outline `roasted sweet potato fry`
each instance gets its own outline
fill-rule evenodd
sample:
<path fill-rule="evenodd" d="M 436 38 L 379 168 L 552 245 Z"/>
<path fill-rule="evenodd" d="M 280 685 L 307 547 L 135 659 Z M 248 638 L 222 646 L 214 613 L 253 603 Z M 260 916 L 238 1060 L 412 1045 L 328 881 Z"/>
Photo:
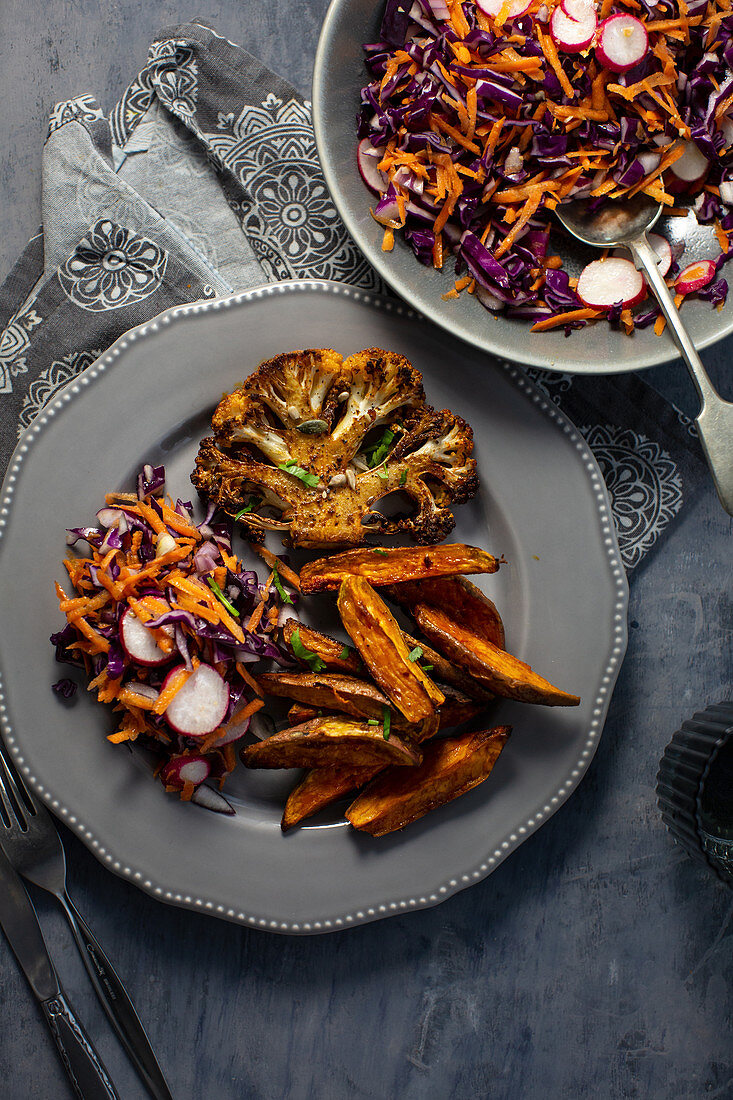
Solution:
<path fill-rule="evenodd" d="M 494 573 L 499 569 L 500 560 L 478 548 L 460 544 L 443 544 L 432 546 L 357 549 L 318 559 L 303 566 L 300 573 L 301 590 L 306 593 L 338 588 L 345 577 L 360 576 L 377 586 L 441 576 L 460 574 Z"/>
<path fill-rule="evenodd" d="M 505 633 L 502 619 L 494 603 L 476 586 L 462 576 L 451 576 L 434 578 L 391 585 L 384 591 L 387 597 L 409 611 L 421 604 L 442 608 L 449 608 L 453 619 L 470 626 L 471 632 L 501 648 L 505 649 Z"/>
<path fill-rule="evenodd" d="M 390 700 L 372 684 L 357 678 L 336 673 L 327 674 L 278 672 L 265 674 L 259 677 L 259 682 L 265 693 L 295 700 L 308 706 L 347 714 L 362 719 L 382 719 L 385 707 L 391 707 Z"/>
<path fill-rule="evenodd" d="M 357 767 L 391 764 L 414 766 L 420 762 L 421 754 L 400 732 L 392 731 L 387 739 L 384 735 L 383 727 L 338 716 L 317 718 L 298 727 L 290 727 L 264 740 L 243 748 L 240 755 L 243 763 L 251 768 L 282 768 L 303 767 L 307 768 L 342 765 Z"/>
<path fill-rule="evenodd" d="M 317 708 L 308 707 L 299 703 L 294 703 L 288 711 L 287 718 L 289 726 L 297 726 L 320 716 Z"/>
<path fill-rule="evenodd" d="M 340 798 L 349 794 L 363 786 L 383 770 L 384 765 L 369 768 L 339 767 L 327 767 L 315 769 L 308 772 L 292 791 L 286 803 L 281 822 L 282 831 L 286 831 Z"/>
<path fill-rule="evenodd" d="M 444 701 L 444 695 L 421 668 L 416 660 L 412 660 L 398 624 L 384 602 L 368 581 L 361 577 L 347 576 L 341 583 L 338 599 L 338 610 L 345 628 L 356 645 L 374 680 L 411 724 L 418 724 L 432 717 L 437 709 Z"/>
<path fill-rule="evenodd" d="M 477 701 L 487 703 L 494 697 L 492 693 L 469 674 L 429 646 L 424 639 L 417 639 L 403 630 L 403 637 L 411 653 L 417 646 L 422 650 L 422 654 L 418 659 L 421 666 L 429 666 L 430 677 L 445 684 L 450 685 Z"/>
<path fill-rule="evenodd" d="M 441 689 L 445 695 L 445 701 L 438 711 L 438 729 L 442 730 L 454 727 L 478 715 L 484 707 L 483 703 L 473 699 L 456 689 L 443 685 Z M 339 692 L 340 707 L 334 700 L 333 705 L 322 702 L 314 707 L 297 701 L 289 710 L 287 717 L 289 725 L 294 726 L 321 716 L 324 709 L 335 713 L 340 710 L 350 713 L 344 705 L 344 696 Z M 417 741 L 425 739 L 422 728 L 409 726 L 398 712 L 394 711 L 392 715 L 392 726 L 399 729 L 405 728 L 412 739 Z M 283 690 L 271 692 L 276 695 L 286 695 L 284 684 Z M 389 701 L 379 692 L 384 705 L 389 706 Z M 374 694 L 379 691 L 372 685 L 366 685 Z M 381 719 L 382 710 L 370 716 Z M 356 697 L 356 707 L 360 706 L 360 697 Z M 362 685 L 362 681 L 355 680 L 355 684 Z M 361 712 L 358 717 L 365 716 Z"/>
<path fill-rule="evenodd" d="M 577 706 L 580 701 L 579 697 L 568 693 L 554 686 L 531 669 L 529 665 L 489 642 L 479 638 L 439 609 L 421 605 L 414 609 L 415 618 L 422 631 L 445 656 L 461 665 L 483 684 L 498 695 L 531 703 L 553 706 Z"/>
<path fill-rule="evenodd" d="M 412 769 L 389 768 L 375 778 L 357 797 L 346 812 L 346 817 L 354 827 L 375 836 L 382 836 L 405 827 L 431 810 L 451 801 L 475 787 L 488 777 L 511 731 L 508 725 L 493 729 L 435 742 L 426 747 L 422 765 Z"/>
<path fill-rule="evenodd" d="M 327 767 L 310 770 L 296 786 L 287 800 L 281 824 L 284 831 L 294 826 L 340 798 L 357 790 L 382 771 L 382 766 L 371 768 Z M 439 711 L 440 729 L 451 727 L 476 716 L 483 706 L 454 689 L 447 689 L 445 702 Z M 432 735 L 428 727 L 420 733 L 428 734 L 422 740 Z M 301 712 L 309 710 L 296 704 Z M 291 708 L 290 715 L 296 708 Z"/>
<path fill-rule="evenodd" d="M 293 619 L 287 619 L 283 627 L 283 638 L 286 644 L 292 649 L 292 640 L 294 633 L 298 630 L 300 640 L 305 647 L 320 658 L 328 670 L 347 672 L 357 676 L 365 673 L 364 665 L 357 651 L 350 647 Z"/>

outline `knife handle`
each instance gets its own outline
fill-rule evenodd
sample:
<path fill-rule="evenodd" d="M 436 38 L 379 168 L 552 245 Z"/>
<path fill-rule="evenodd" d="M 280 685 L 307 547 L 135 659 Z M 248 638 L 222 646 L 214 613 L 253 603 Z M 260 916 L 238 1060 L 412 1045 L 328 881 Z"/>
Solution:
<path fill-rule="evenodd" d="M 88 926 L 69 897 L 65 895 L 61 900 L 75 940 L 90 979 L 108 1019 L 155 1100 L 172 1100 L 171 1094 L 156 1059 L 148 1037 L 122 982 Z"/>
<path fill-rule="evenodd" d="M 74 1014 L 60 989 L 58 995 L 40 1003 L 75 1093 L 80 1100 L 120 1100 L 118 1095 L 102 1062 Z"/>

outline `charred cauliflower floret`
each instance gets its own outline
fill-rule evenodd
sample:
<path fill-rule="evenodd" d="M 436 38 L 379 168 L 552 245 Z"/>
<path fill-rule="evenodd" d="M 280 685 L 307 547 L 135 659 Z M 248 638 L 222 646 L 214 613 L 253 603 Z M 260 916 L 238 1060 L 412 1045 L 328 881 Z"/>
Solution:
<path fill-rule="evenodd" d="M 417 543 L 437 543 L 453 529 L 455 521 L 450 506 L 470 499 L 478 485 L 471 427 L 448 410 L 437 412 L 426 404 L 420 373 L 401 355 L 372 347 L 345 359 L 331 349 L 313 349 L 280 355 L 263 363 L 234 393 L 224 396 L 212 419 L 214 436 L 202 440 L 191 481 L 199 492 L 240 521 L 250 539 L 261 540 L 267 530 L 282 531 L 291 545 L 308 548 L 335 548 L 361 545 L 370 534 L 409 533 Z M 381 500 L 398 492 L 405 507 L 390 517 L 378 509 Z"/>

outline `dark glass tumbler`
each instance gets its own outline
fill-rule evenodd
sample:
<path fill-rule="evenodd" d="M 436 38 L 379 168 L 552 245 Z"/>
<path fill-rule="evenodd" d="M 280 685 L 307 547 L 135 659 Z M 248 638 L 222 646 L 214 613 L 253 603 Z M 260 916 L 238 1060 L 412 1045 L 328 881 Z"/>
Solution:
<path fill-rule="evenodd" d="M 729 884 L 733 884 L 733 702 L 727 701 L 706 708 L 684 723 L 667 747 L 661 760 L 657 780 L 658 803 L 663 819 L 677 841 L 695 858 L 707 864 L 718 876 Z"/>

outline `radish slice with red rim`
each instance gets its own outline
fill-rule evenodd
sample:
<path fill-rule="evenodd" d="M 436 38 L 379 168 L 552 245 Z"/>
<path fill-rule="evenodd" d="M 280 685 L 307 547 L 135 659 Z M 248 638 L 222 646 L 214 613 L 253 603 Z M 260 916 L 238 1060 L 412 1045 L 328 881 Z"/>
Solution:
<path fill-rule="evenodd" d="M 677 180 L 686 185 L 694 184 L 703 178 L 711 164 L 693 141 L 684 142 L 685 149 L 683 153 L 670 167 L 670 172 L 675 176 Z"/>
<path fill-rule="evenodd" d="M 611 256 L 604 260 L 593 261 L 584 268 L 579 277 L 576 291 L 583 304 L 591 308 L 606 309 L 620 303 L 625 308 L 633 305 L 642 300 L 645 294 L 645 284 L 642 276 L 631 261 Z"/>
<path fill-rule="evenodd" d="M 476 0 L 476 7 L 487 15 L 495 18 L 500 15 L 504 6 L 504 0 Z M 531 5 L 531 0 L 511 0 L 507 20 L 515 19 L 526 13 Z"/>
<path fill-rule="evenodd" d="M 211 766 L 209 762 L 204 756 L 172 756 L 161 769 L 160 777 L 164 785 L 176 787 L 181 790 L 186 782 L 190 782 L 197 786 L 206 780 L 211 772 Z"/>
<path fill-rule="evenodd" d="M 675 288 L 679 293 L 688 294 L 700 290 L 711 282 L 716 273 L 716 264 L 710 260 L 700 260 L 687 265 L 680 273 L 675 282 Z"/>
<path fill-rule="evenodd" d="M 645 56 L 649 47 L 647 31 L 642 21 L 631 15 L 620 14 L 611 16 L 601 24 L 595 53 L 598 60 L 605 67 L 614 72 L 624 72 L 636 66 Z"/>
<path fill-rule="evenodd" d="M 374 194 L 381 194 L 386 190 L 387 180 L 378 167 L 383 154 L 366 138 L 360 141 L 357 150 L 357 165 L 363 181 Z"/>
<path fill-rule="evenodd" d="M 203 737 L 217 729 L 223 722 L 229 705 L 229 688 L 226 682 L 211 665 L 201 664 L 178 691 L 165 711 L 166 722 L 179 734 L 186 737 Z M 180 674 L 184 666 L 179 666 L 170 672 L 163 686 L 162 691 L 172 677 Z"/>
<path fill-rule="evenodd" d="M 159 645 L 152 631 L 137 617 L 132 609 L 128 608 L 121 617 L 119 633 L 120 641 L 125 652 L 131 660 L 145 667 L 156 667 L 164 664 L 171 659 L 172 653 L 165 652 Z M 167 634 L 172 637 L 174 633 L 174 627 L 168 626 L 160 628 Z M 166 604 L 161 613 L 170 609 Z"/>
<path fill-rule="evenodd" d="M 592 0 L 563 0 L 562 5 L 554 8 L 550 22 L 551 36 L 558 47 L 565 52 L 581 52 L 590 46 L 597 28 L 597 17 Z"/>

